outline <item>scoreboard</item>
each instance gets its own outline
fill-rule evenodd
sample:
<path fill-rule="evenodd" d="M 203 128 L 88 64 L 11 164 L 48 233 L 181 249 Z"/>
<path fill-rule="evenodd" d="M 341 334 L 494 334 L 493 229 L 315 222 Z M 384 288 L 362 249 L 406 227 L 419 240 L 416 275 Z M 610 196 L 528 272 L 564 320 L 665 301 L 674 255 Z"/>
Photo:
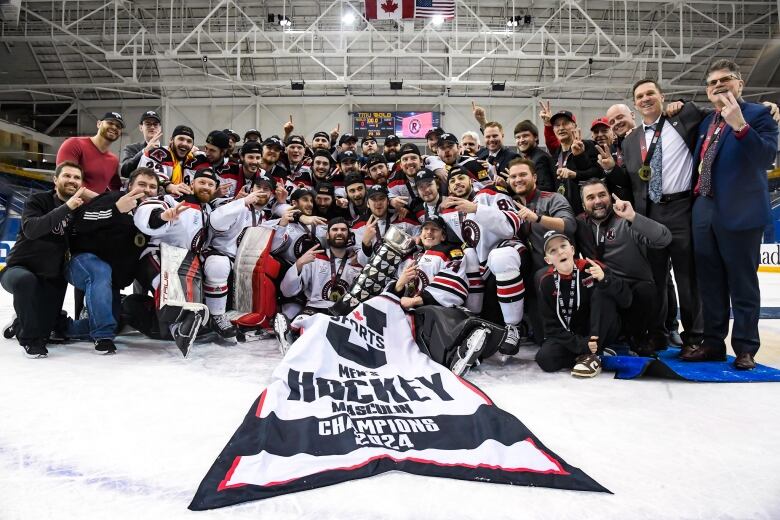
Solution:
<path fill-rule="evenodd" d="M 355 112 L 353 115 L 353 134 L 359 139 L 370 136 L 379 139 L 395 133 L 395 120 L 393 112 Z"/>

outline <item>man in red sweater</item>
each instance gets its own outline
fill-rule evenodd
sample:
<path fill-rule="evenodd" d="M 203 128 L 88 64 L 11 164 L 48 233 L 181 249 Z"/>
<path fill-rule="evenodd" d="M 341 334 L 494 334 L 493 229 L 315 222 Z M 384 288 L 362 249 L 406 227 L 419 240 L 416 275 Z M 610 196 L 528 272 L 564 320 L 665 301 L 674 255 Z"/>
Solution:
<path fill-rule="evenodd" d="M 79 137 L 70 137 L 64 141 L 57 154 L 56 163 L 59 164 L 65 161 L 70 161 L 80 165 L 83 170 L 83 185 L 86 189 L 83 197 L 88 200 L 103 192 L 120 190 L 121 182 L 119 175 L 119 158 L 109 150 L 111 144 L 119 139 L 125 126 L 121 115 L 117 112 L 108 112 L 97 123 L 97 132 L 95 136 Z"/>

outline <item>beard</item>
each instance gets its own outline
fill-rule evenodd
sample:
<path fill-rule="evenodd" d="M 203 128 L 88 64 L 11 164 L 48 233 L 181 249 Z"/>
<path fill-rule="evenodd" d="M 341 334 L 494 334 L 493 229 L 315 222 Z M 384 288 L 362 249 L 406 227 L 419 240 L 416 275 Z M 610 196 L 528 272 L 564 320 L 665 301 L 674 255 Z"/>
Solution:
<path fill-rule="evenodd" d="M 211 191 L 202 188 L 195 191 L 194 193 L 196 197 L 200 203 L 209 203 L 212 199 L 213 194 Z"/>
<path fill-rule="evenodd" d="M 327 243 L 330 248 L 337 248 L 341 249 L 346 248 L 348 240 L 347 236 L 338 236 L 334 237 L 327 237 Z"/>
<path fill-rule="evenodd" d="M 56 191 L 59 198 L 63 200 L 67 200 L 77 192 L 80 187 L 69 183 L 67 184 L 59 185 L 56 187 Z"/>
<path fill-rule="evenodd" d="M 385 152 L 384 155 L 387 162 L 396 162 L 398 158 L 398 153 L 400 153 L 395 151 L 391 151 L 389 152 Z"/>
<path fill-rule="evenodd" d="M 101 137 L 107 140 L 107 141 L 114 142 L 119 139 L 121 134 L 117 131 L 110 130 L 107 128 L 101 128 L 99 133 Z"/>

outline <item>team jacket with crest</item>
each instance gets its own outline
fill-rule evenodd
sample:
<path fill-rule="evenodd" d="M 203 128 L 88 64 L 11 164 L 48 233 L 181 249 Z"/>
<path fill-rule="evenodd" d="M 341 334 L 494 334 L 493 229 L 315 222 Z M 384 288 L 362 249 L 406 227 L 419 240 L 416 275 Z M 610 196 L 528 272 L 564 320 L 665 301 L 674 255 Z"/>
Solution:
<path fill-rule="evenodd" d="M 353 222 L 351 228 L 354 234 L 355 243 L 358 247 L 359 260 L 362 264 L 366 264 L 372 255 L 379 250 L 383 242 L 382 238 L 384 235 L 389 225 L 395 226 L 409 235 L 414 236 L 419 235 L 420 223 L 410 216 L 402 219 L 397 214 L 391 216 L 388 211 L 387 218 L 377 220 L 376 224 L 379 226 L 379 231 L 372 242 L 372 246 L 369 249 L 362 245 L 362 241 L 366 228 L 368 220 L 371 214 L 368 211 Z"/>
<path fill-rule="evenodd" d="M 210 224 L 212 235 L 209 247 L 220 254 L 234 258 L 246 228 L 257 226 L 262 226 L 274 229 L 275 233 L 272 240 L 271 251 L 273 254 L 284 247 L 284 236 L 285 228 L 273 225 L 269 220 L 272 215 L 270 206 L 260 209 L 247 207 L 242 199 L 237 199 L 216 208 L 210 215 Z"/>
<path fill-rule="evenodd" d="M 219 164 L 214 165 L 209 162 L 207 156 L 202 152 L 197 152 L 194 157 L 193 170 L 196 171 L 207 168 L 212 168 L 220 179 L 220 187 L 226 185 L 230 187 L 225 197 L 233 198 L 238 190 L 243 186 L 243 176 L 240 166 L 227 157 L 223 158 Z"/>
<path fill-rule="evenodd" d="M 166 222 L 160 218 L 160 214 L 167 209 L 175 207 L 179 202 L 170 195 L 166 195 L 161 198 L 149 199 L 142 203 L 136 210 L 134 216 L 134 223 L 138 230 L 151 237 L 148 248 L 142 253 L 142 257 L 159 248 L 160 243 L 164 243 L 199 253 L 207 247 L 209 219 L 212 209 L 209 204 L 202 204 L 197 201 L 194 196 L 189 195 L 181 199 L 188 208 L 180 213 L 177 219 Z"/>
<path fill-rule="evenodd" d="M 274 256 L 291 264 L 295 262 L 299 257 L 319 242 L 320 247 L 326 242 L 327 230 L 325 225 L 314 226 L 314 231 L 312 236 L 312 226 L 294 222 L 290 222 L 285 226 L 279 226 L 280 219 L 270 220 L 268 224 L 275 227 L 277 235 L 281 241 L 279 249 L 274 248 Z"/>
<path fill-rule="evenodd" d="M 139 163 L 139 167 L 146 167 L 154 170 L 162 181 L 172 182 L 176 184 L 183 183 L 189 184 L 194 174 L 196 159 L 191 153 L 186 157 L 180 164 L 181 175 L 180 179 L 175 178 L 176 165 L 180 162 L 169 148 L 162 147 L 158 147 L 144 154 Z"/>
<path fill-rule="evenodd" d="M 307 301 L 307 307 L 320 308 L 326 308 L 332 305 L 331 291 L 335 284 L 343 295 L 348 292 L 349 288 L 361 272 L 363 267 L 360 263 L 354 250 L 348 248 L 346 260 L 334 258 L 335 274 L 340 270 L 342 260 L 347 262 L 339 278 L 335 282 L 329 255 L 325 254 L 316 254 L 314 261 L 303 266 L 300 273 L 295 265 L 288 269 L 280 285 L 281 292 L 286 297 L 292 297 L 303 291 Z"/>
<path fill-rule="evenodd" d="M 468 281 L 466 273 L 466 265 L 463 261 L 463 254 L 460 249 L 441 244 L 427 250 L 415 252 L 407 257 L 398 267 L 396 279 L 408 265 L 416 262 L 417 277 L 401 294 L 395 293 L 401 296 L 422 296 L 425 305 L 437 305 L 447 307 L 460 306 L 464 304 L 468 295 Z M 392 280 L 389 287 L 393 293 L 396 280 Z"/>
<path fill-rule="evenodd" d="M 535 190 L 527 199 L 525 206 L 540 215 L 564 219 L 564 234 L 573 238 L 577 227 L 574 214 L 571 206 L 564 196 L 558 193 Z M 544 234 L 550 230 L 535 222 L 523 222 L 517 236 L 529 246 L 532 256 L 534 269 L 538 269 L 545 266 L 543 244 L 544 246 Z"/>

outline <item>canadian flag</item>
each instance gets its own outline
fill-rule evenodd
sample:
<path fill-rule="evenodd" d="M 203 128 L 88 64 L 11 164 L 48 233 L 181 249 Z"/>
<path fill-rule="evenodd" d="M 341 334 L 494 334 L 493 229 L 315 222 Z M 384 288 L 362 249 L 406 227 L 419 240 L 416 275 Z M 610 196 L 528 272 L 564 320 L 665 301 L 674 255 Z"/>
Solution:
<path fill-rule="evenodd" d="M 415 0 L 365 0 L 365 16 L 367 20 L 398 19 L 414 18 L 415 10 Z"/>

